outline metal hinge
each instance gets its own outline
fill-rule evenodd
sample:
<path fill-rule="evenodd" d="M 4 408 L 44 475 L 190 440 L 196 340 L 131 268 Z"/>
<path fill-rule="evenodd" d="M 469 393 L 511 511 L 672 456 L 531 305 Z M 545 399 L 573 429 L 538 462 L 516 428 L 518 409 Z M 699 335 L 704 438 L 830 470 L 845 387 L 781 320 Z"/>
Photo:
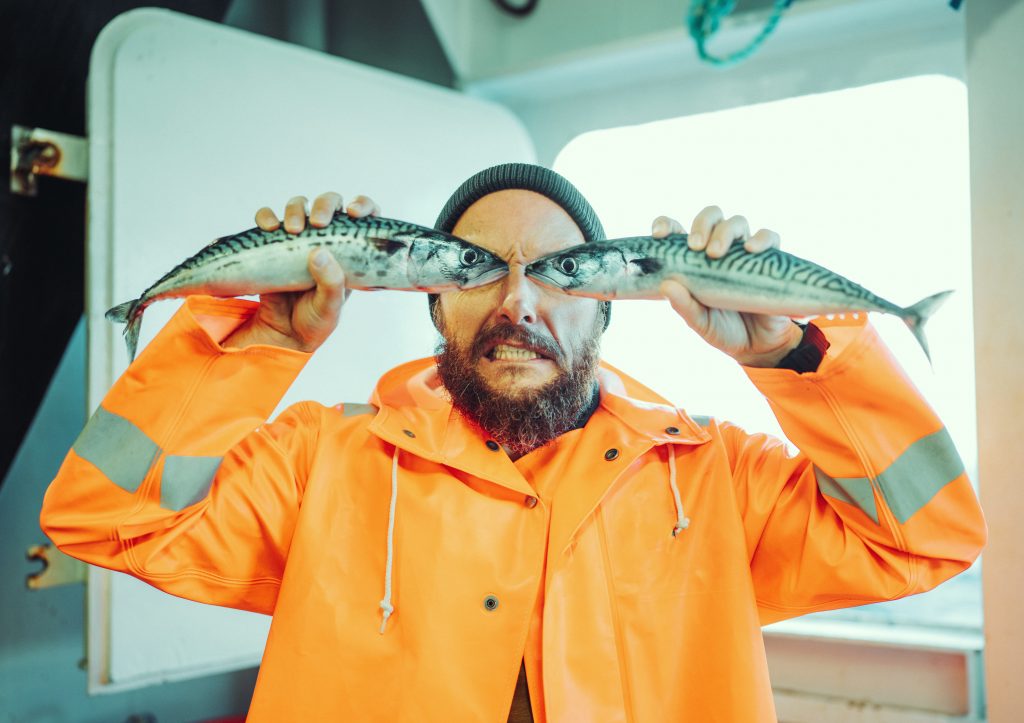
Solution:
<path fill-rule="evenodd" d="M 49 544 L 33 546 L 27 549 L 27 559 L 40 561 L 45 565 L 41 571 L 27 576 L 26 581 L 26 586 L 34 590 L 82 582 L 86 581 L 87 571 L 87 564 L 69 556 Z"/>
<path fill-rule="evenodd" d="M 12 125 L 11 135 L 10 190 L 18 195 L 35 196 L 37 192 L 36 177 L 40 175 L 85 182 L 88 171 L 88 144 L 86 138 L 48 130 Z"/>

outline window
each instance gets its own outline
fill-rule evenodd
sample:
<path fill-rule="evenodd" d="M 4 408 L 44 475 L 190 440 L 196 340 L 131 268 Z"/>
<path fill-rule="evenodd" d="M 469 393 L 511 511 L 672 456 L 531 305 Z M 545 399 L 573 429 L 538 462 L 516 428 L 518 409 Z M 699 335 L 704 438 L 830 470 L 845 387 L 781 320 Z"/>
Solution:
<path fill-rule="evenodd" d="M 727 216 L 746 215 L 753 231 L 765 226 L 780 233 L 784 249 L 836 270 L 897 304 L 908 305 L 945 288 L 956 291 L 927 325 L 933 368 L 899 318 L 875 314 L 871 320 L 900 362 L 945 422 L 974 481 L 977 469 L 970 259 L 970 213 L 966 89 L 962 82 L 944 76 L 922 76 L 839 91 L 583 134 L 566 145 L 553 167 L 574 181 L 599 211 L 609 237 L 650 234 L 650 221 L 662 214 L 673 216 L 687 226 L 704 205 L 718 204 Z M 748 429 L 783 435 L 768 406 L 733 362 L 695 337 L 665 302 L 626 301 L 615 304 L 613 320 L 604 342 L 604 358 L 695 414 L 709 414 L 735 422 Z M 980 570 L 977 565 L 931 592 L 893 602 L 816 614 L 808 618 L 981 630 Z"/>

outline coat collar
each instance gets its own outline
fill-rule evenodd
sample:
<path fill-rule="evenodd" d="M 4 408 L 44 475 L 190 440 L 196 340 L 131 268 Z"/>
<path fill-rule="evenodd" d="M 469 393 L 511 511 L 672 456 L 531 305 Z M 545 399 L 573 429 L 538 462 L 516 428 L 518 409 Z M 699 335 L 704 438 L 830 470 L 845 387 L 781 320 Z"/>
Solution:
<path fill-rule="evenodd" d="M 649 439 L 653 444 L 678 443 L 696 445 L 703 444 L 711 439 L 707 431 L 694 422 L 683 409 L 675 406 L 649 388 L 608 364 L 602 361 L 598 374 L 601 391 L 601 406 L 641 436 Z"/>
<path fill-rule="evenodd" d="M 453 467 L 527 495 L 534 492 L 505 453 L 489 449 L 487 434 L 454 411 L 437 375 L 434 358 L 426 358 L 409 362 L 387 372 L 378 383 L 370 401 L 380 409 L 369 430 L 382 439 L 419 457 Z M 602 361 L 598 375 L 601 392 L 601 402 L 593 421 L 613 419 L 621 423 L 614 436 L 627 447 L 638 451 L 662 444 L 700 445 L 710 440 L 710 435 L 690 418 L 682 409 L 673 406 L 658 394 Z"/>

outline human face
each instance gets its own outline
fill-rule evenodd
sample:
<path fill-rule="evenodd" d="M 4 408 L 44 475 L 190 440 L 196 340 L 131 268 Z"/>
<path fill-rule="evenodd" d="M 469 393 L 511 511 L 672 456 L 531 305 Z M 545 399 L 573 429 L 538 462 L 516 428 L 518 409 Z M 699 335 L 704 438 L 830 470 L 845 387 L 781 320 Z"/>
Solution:
<path fill-rule="evenodd" d="M 500 191 L 484 196 L 469 207 L 452 230 L 455 235 L 491 251 L 509 263 L 509 274 L 500 280 L 484 286 L 441 294 L 438 302 L 441 325 L 448 343 L 475 356 L 471 360 L 484 383 L 492 392 L 511 398 L 528 397 L 572 369 L 588 342 L 593 342 L 601 311 L 597 300 L 566 295 L 540 286 L 525 276 L 526 265 L 537 258 L 585 242 L 581 231 L 565 210 L 542 194 L 516 189 Z M 504 336 L 495 330 L 512 326 L 521 332 Z M 527 353 L 509 351 L 508 346 Z"/>

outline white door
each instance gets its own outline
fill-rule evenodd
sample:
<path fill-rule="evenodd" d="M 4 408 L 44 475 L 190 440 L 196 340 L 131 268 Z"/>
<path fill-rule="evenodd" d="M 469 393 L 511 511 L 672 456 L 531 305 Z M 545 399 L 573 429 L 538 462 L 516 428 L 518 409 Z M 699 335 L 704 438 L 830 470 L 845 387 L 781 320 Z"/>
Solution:
<path fill-rule="evenodd" d="M 348 199 L 362 192 L 380 202 L 384 215 L 430 226 L 449 194 L 469 175 L 496 162 L 534 160 L 534 148 L 522 125 L 504 107 L 419 81 L 169 11 L 142 8 L 119 16 L 103 30 L 93 50 L 88 86 L 90 161 L 87 265 L 88 397 L 90 414 L 128 362 L 120 328 L 103 319 L 107 308 L 137 296 L 153 281 L 214 238 L 251 227 L 256 208 L 270 204 L 279 214 L 288 197 L 336 190 Z M 88 648 L 90 692 L 107 692 L 256 665 L 261 657 L 269 624 L 268 617 L 179 600 L 122 574 L 90 568 L 88 603 Z M 399 362 L 431 354 L 436 340 L 423 294 L 399 292 L 355 293 L 347 305 L 339 328 L 303 372 L 281 405 L 302 399 L 365 402 L 379 374 Z M 146 311 L 140 350 L 179 306 L 174 302 L 162 302 Z"/>

